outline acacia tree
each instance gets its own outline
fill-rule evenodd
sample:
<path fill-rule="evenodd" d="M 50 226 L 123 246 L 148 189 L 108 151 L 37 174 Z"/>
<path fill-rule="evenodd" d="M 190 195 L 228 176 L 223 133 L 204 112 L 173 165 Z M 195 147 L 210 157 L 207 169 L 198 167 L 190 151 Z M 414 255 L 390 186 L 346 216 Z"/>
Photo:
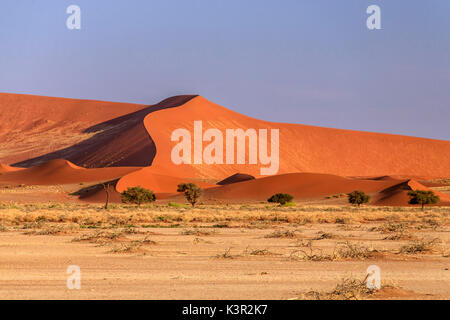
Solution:
<path fill-rule="evenodd" d="M 127 203 L 133 203 L 138 205 L 139 206 L 143 203 L 150 203 L 156 200 L 155 194 L 151 191 L 147 189 L 146 189 L 139 186 L 135 187 L 130 187 L 126 190 L 121 193 L 121 198 L 122 202 Z"/>
<path fill-rule="evenodd" d="M 434 194 L 434 192 L 430 190 L 429 191 L 421 190 L 416 190 L 414 191 L 409 191 L 408 194 L 409 198 L 410 196 L 409 204 L 420 204 L 422 208 L 422 212 L 424 210 L 424 206 L 427 204 L 435 204 L 439 202 L 440 201 L 440 197 Z"/>
<path fill-rule="evenodd" d="M 289 194 L 279 193 L 277 193 L 269 198 L 268 201 L 268 202 L 273 203 L 278 203 L 282 205 L 286 205 L 285 204 L 290 202 L 293 200 L 293 196 Z"/>
<path fill-rule="evenodd" d="M 188 202 L 194 207 L 202 193 L 202 189 L 200 187 L 193 183 L 180 183 L 178 186 L 177 192 L 184 192 L 185 197 Z"/>
<path fill-rule="evenodd" d="M 349 203 L 358 205 L 359 208 L 362 205 L 360 204 L 368 203 L 370 200 L 370 196 L 365 194 L 363 191 L 360 191 L 356 190 L 348 194 L 348 199 Z"/>

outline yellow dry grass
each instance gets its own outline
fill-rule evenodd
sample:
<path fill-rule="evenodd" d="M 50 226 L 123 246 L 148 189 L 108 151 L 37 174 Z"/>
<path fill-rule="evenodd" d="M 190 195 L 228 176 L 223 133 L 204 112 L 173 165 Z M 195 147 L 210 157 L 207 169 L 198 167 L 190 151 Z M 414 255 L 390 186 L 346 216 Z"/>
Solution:
<path fill-rule="evenodd" d="M 87 226 L 98 225 L 126 225 L 177 226 L 200 223 L 218 225 L 223 225 L 227 227 L 263 227 L 268 224 L 273 225 L 285 223 L 299 225 L 314 223 L 328 223 L 349 224 L 377 222 L 404 223 L 416 224 L 418 228 L 436 227 L 449 225 L 450 219 L 450 207 L 438 207 L 428 208 L 423 212 L 417 208 L 367 207 L 359 209 L 352 207 L 326 206 L 284 207 L 261 205 L 232 206 L 208 205 L 191 208 L 176 208 L 163 205 L 144 206 L 138 207 L 126 205 L 112 205 L 110 209 L 105 210 L 99 205 L 66 203 L 46 204 L 31 204 L 3 203 L 0 207 L 0 225 L 16 225 L 30 222 L 41 221 L 56 223 L 74 223 Z"/>

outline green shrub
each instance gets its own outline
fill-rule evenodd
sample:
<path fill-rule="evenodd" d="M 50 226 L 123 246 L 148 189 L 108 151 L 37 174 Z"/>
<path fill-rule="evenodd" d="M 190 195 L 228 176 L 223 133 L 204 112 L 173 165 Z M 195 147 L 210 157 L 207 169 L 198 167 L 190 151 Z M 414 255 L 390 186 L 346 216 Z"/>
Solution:
<path fill-rule="evenodd" d="M 358 205 L 359 208 L 362 205 L 360 204 L 368 203 L 370 200 L 370 196 L 366 195 L 363 191 L 359 191 L 357 190 L 348 194 L 348 199 L 349 203 Z"/>
<path fill-rule="evenodd" d="M 409 198 L 410 196 L 409 204 L 419 204 L 422 206 L 422 210 L 424 210 L 424 206 L 427 204 L 435 204 L 439 202 L 440 200 L 439 196 L 435 195 L 433 191 L 417 190 L 413 191 L 409 191 L 408 194 Z"/>
<path fill-rule="evenodd" d="M 273 203 L 278 203 L 282 205 L 284 205 L 291 202 L 294 198 L 292 195 L 288 194 L 281 193 L 277 193 L 269 198 L 268 201 L 268 202 Z"/>
<path fill-rule="evenodd" d="M 180 183 L 178 186 L 177 192 L 184 192 L 185 197 L 188 202 L 194 207 L 202 193 L 202 189 L 195 184 L 193 183 Z"/>
<path fill-rule="evenodd" d="M 146 189 L 139 186 L 135 187 L 131 187 L 121 193 L 121 199 L 123 203 L 131 203 L 136 204 L 139 206 L 144 203 L 150 203 L 156 200 L 155 194 L 151 191 Z"/>

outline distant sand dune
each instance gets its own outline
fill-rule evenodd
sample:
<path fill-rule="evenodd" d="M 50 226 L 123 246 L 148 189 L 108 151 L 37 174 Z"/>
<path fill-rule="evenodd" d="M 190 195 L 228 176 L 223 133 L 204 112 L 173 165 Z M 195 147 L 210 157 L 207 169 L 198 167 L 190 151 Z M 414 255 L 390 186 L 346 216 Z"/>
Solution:
<path fill-rule="evenodd" d="M 389 206 L 401 206 L 407 204 L 410 198 L 408 195 L 408 191 L 421 190 L 426 190 L 424 191 L 432 190 L 427 187 L 414 180 L 407 180 L 395 185 L 385 189 L 380 192 L 374 201 L 374 203 L 378 205 Z M 446 194 L 436 191 L 433 192 L 440 197 L 440 205 L 450 205 L 450 196 Z"/>
<path fill-rule="evenodd" d="M 135 167 L 100 168 L 94 169 L 87 169 L 79 167 L 66 160 L 59 159 L 57 160 L 53 160 L 41 165 L 17 171 L 12 171 L 5 173 L 0 176 L 0 184 L 12 184 L 41 185 L 69 184 L 74 183 L 110 180 L 114 178 L 118 178 L 131 172 L 140 169 Z"/>
<path fill-rule="evenodd" d="M 444 141 L 393 135 L 324 128 L 295 124 L 273 123 L 250 118 L 215 104 L 201 97 L 196 97 L 180 107 L 158 111 L 145 117 L 145 125 L 157 145 L 157 153 L 153 163 L 160 170 L 178 176 L 200 177 L 222 179 L 238 172 L 244 172 L 258 177 L 261 165 L 225 165 L 213 166 L 204 164 L 200 165 L 174 165 L 171 160 L 171 150 L 174 144 L 170 142 L 170 135 L 176 128 L 185 128 L 192 129 L 194 120 L 202 120 L 204 129 L 215 128 L 224 131 L 228 128 L 280 129 L 280 167 L 279 174 L 297 172 L 306 172 L 325 173 L 346 176 L 374 176 L 397 175 L 433 177 L 450 177 L 450 141 Z"/>
<path fill-rule="evenodd" d="M 368 193 L 372 193 L 380 191 L 399 182 L 395 180 L 389 181 L 358 180 L 354 179 L 348 179 L 343 177 L 327 174 L 305 173 L 292 173 L 256 179 L 223 186 L 219 188 L 205 190 L 206 197 L 217 199 L 239 199 L 265 201 L 272 195 L 276 193 L 288 193 L 299 199 L 311 199 L 344 193 L 348 193 L 355 190 L 360 190 Z"/>
<path fill-rule="evenodd" d="M 161 198 L 176 196 L 176 187 L 181 182 L 193 182 L 205 189 L 204 198 L 208 199 L 264 201 L 274 193 L 283 192 L 290 193 L 298 199 L 312 199 L 359 190 L 372 194 L 376 205 L 407 205 L 407 191 L 427 188 L 411 178 L 424 180 L 450 177 L 450 141 L 445 141 L 394 135 L 324 128 L 305 125 L 268 122 L 250 118 L 213 103 L 200 96 L 190 95 L 171 97 L 151 106 L 9 94 L 0 94 L 0 163 L 0 185 L 11 184 L 47 185 L 85 182 L 114 181 L 113 201 L 120 201 L 119 192 L 137 185 L 153 190 Z M 226 129 L 280 129 L 280 159 L 278 175 L 266 177 L 260 175 L 261 164 L 231 164 L 221 165 L 191 164 L 175 165 L 171 159 L 171 152 L 175 142 L 170 141 L 173 130 L 182 128 L 192 130 L 194 121 L 202 121 L 203 131 L 214 128 L 224 133 Z M 103 201 L 105 191 L 100 188 L 89 192 L 82 197 L 90 201 Z M 447 195 L 440 194 L 442 203 L 450 202 Z M 225 182 L 223 186 L 215 185 L 220 180 Z M 251 176 L 257 179 L 241 181 Z M 244 171 L 246 176 L 235 174 Z"/>

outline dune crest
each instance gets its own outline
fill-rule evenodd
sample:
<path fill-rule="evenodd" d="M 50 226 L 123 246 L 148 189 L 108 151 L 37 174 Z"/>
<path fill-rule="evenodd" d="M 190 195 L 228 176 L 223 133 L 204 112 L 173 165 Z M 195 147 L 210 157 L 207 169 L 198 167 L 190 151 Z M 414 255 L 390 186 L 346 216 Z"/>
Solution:
<path fill-rule="evenodd" d="M 408 195 L 408 192 L 418 190 L 430 191 L 431 189 L 425 186 L 413 179 L 407 180 L 389 187 L 383 190 L 381 190 L 374 200 L 373 203 L 377 205 L 390 206 L 403 206 L 408 205 L 410 198 Z M 440 197 L 440 201 L 439 205 L 450 205 L 450 195 L 445 194 L 437 191 L 432 191 Z"/>
<path fill-rule="evenodd" d="M 241 182 L 255 179 L 256 178 L 252 176 L 247 174 L 239 173 L 237 173 L 233 175 L 224 179 L 224 180 L 217 182 L 217 185 L 226 185 Z"/>
<path fill-rule="evenodd" d="M 2 173 L 16 171 L 22 170 L 22 168 L 13 167 L 5 164 L 0 163 L 0 173 Z"/>
<path fill-rule="evenodd" d="M 185 176 L 220 179 L 238 172 L 245 172 L 259 178 L 261 164 L 253 165 L 246 164 L 214 165 L 201 164 L 175 165 L 171 159 L 171 152 L 175 143 L 171 141 L 171 133 L 178 128 L 184 128 L 193 133 L 193 123 L 198 120 L 202 121 L 204 129 L 215 128 L 221 130 L 241 128 L 245 131 L 249 128 L 258 129 L 280 129 L 279 174 L 295 172 L 307 172 L 326 173 L 344 176 L 364 176 L 409 175 L 431 177 L 450 177 L 450 141 L 445 141 L 394 135 L 325 128 L 296 124 L 277 123 L 258 120 L 240 114 L 213 103 L 199 96 L 176 108 L 162 110 L 148 115 L 143 122 L 156 144 L 157 150 L 153 165 L 166 172 L 178 176 Z"/>
<path fill-rule="evenodd" d="M 4 173 L 0 177 L 0 184 L 15 184 L 38 185 L 73 184 L 74 183 L 100 181 L 109 180 L 123 176 L 131 172 L 138 170 L 140 168 L 134 167 L 102 168 L 92 169 L 88 169 L 77 166 L 69 161 L 61 159 L 56 159 L 34 167 Z"/>
<path fill-rule="evenodd" d="M 176 165 L 171 160 L 171 152 L 176 143 L 171 141 L 171 135 L 174 130 L 182 128 L 192 131 L 194 121 L 202 121 L 204 129 L 215 128 L 223 132 L 227 129 L 279 129 L 279 174 L 295 172 L 307 172 L 326 173 L 344 176 L 420 176 L 430 178 L 450 177 L 450 141 L 445 141 L 394 135 L 325 128 L 296 124 L 276 123 L 254 119 L 217 105 L 200 96 L 190 95 L 172 97 L 151 106 L 6 94 L 0 94 L 0 122 L 8 124 L 0 129 L 0 162 L 13 163 L 17 166 L 32 167 L 59 158 L 64 158 L 79 166 L 91 168 L 130 166 L 154 166 L 159 174 L 183 177 L 192 177 L 221 180 L 237 172 L 243 172 L 260 178 L 261 163 L 255 165 L 243 164 L 215 165 L 200 164 Z"/>

